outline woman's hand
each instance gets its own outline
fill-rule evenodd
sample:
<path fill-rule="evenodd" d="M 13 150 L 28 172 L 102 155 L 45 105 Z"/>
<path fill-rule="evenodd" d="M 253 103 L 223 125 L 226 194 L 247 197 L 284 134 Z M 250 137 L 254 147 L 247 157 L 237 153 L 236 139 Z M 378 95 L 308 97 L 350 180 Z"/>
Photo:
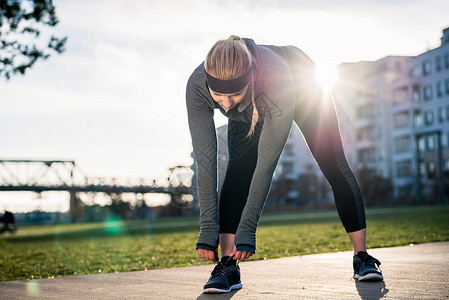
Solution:
<path fill-rule="evenodd" d="M 231 257 L 235 260 L 240 260 L 242 261 L 249 258 L 253 255 L 253 253 L 248 251 L 236 251 L 236 252 L 231 254 Z"/>
<path fill-rule="evenodd" d="M 217 249 L 214 253 L 214 251 L 198 248 L 200 249 L 197 249 L 198 256 L 199 254 L 202 258 L 213 261 L 213 262 L 217 262 L 218 255 L 217 254 Z"/>

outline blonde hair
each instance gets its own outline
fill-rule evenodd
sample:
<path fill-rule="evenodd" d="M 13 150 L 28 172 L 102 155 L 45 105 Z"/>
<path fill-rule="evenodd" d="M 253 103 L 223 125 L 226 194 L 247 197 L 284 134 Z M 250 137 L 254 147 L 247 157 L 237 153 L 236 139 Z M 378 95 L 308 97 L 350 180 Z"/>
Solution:
<path fill-rule="evenodd" d="M 217 41 L 209 51 L 206 57 L 204 65 L 206 72 L 212 76 L 222 80 L 228 80 L 237 78 L 248 72 L 252 66 L 252 56 L 249 50 L 243 41 L 238 36 L 232 35 L 229 39 Z M 253 109 L 251 124 L 247 137 L 251 136 L 254 132 L 259 116 L 259 114 L 255 104 L 255 100 L 254 77 L 253 71 L 251 71 L 250 90 Z"/>

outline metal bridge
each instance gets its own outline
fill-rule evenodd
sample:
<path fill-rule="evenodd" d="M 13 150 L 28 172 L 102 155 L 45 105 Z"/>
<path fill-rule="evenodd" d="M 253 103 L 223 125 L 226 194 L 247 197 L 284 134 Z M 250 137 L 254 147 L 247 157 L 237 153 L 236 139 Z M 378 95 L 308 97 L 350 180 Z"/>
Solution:
<path fill-rule="evenodd" d="M 168 169 L 168 173 L 166 178 L 162 180 L 131 179 L 88 177 L 76 165 L 75 161 L 69 160 L 22 160 L 0 159 L 0 191 L 23 191 L 40 193 L 51 191 L 65 191 L 70 193 L 70 204 L 71 210 L 75 208 L 80 201 L 78 197 L 78 193 L 103 193 L 107 195 L 119 195 L 125 193 L 143 194 L 152 193 L 161 193 L 170 195 L 173 203 L 179 203 L 184 195 L 190 195 L 191 191 L 189 182 L 192 176 L 192 172 L 188 166 L 178 166 Z"/>
<path fill-rule="evenodd" d="M 63 160 L 0 160 L 0 191 L 27 191 L 39 193 L 49 191 L 92 192 L 102 192 L 108 194 L 113 193 L 117 194 L 124 193 L 142 193 L 190 194 L 190 188 L 184 184 L 186 180 L 180 177 L 179 170 L 185 170 L 189 168 L 185 166 L 177 166 L 169 169 L 169 173 L 165 185 L 157 185 L 156 180 L 134 179 L 105 178 L 91 177 L 85 176 L 77 167 L 75 161 Z"/>

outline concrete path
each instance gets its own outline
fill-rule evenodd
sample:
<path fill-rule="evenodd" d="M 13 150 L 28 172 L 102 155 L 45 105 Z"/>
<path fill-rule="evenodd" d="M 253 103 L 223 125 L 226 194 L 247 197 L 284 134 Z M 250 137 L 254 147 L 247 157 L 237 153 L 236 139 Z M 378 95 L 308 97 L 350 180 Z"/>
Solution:
<path fill-rule="evenodd" d="M 202 295 L 202 288 L 212 269 L 213 265 L 118 273 L 114 274 L 89 275 L 25 281 L 0 282 L 0 299 L 154 299 L 325 299 L 437 299 L 449 299 L 449 242 L 443 242 L 390 248 L 373 249 L 368 252 L 381 261 L 385 282 L 358 282 L 352 279 L 352 252 L 343 252 L 292 257 L 262 261 L 241 262 L 243 289 L 227 294 L 217 295 Z"/>

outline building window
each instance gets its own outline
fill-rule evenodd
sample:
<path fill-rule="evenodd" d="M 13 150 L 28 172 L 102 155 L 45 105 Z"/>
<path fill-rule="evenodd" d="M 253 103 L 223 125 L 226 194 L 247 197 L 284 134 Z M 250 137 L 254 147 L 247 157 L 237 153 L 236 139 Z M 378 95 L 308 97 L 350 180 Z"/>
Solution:
<path fill-rule="evenodd" d="M 441 57 L 439 56 L 438 55 L 435 59 L 436 70 L 437 72 L 441 71 L 442 68 L 441 63 Z"/>
<path fill-rule="evenodd" d="M 426 166 L 424 162 L 420 162 L 419 165 L 419 172 L 420 176 L 424 177 L 425 175 L 426 177 Z"/>
<path fill-rule="evenodd" d="M 435 178 L 436 174 L 436 163 L 433 161 L 429 161 L 427 165 L 428 174 L 428 178 Z"/>
<path fill-rule="evenodd" d="M 409 161 L 404 161 L 400 162 L 397 162 L 396 166 L 397 170 L 397 177 L 408 177 L 412 175 L 411 168 L 411 162 Z"/>
<path fill-rule="evenodd" d="M 420 101 L 420 95 L 419 86 L 415 86 L 417 85 L 413 86 L 412 93 L 412 102 L 415 103 L 419 103 Z M 447 80 L 447 84 L 446 85 L 449 85 L 449 80 Z M 445 87 L 447 88 L 449 86 Z M 447 90 L 446 91 L 447 93 Z"/>
<path fill-rule="evenodd" d="M 393 100 L 394 105 L 398 105 L 403 104 L 407 102 L 407 98 L 408 94 L 407 87 L 403 87 L 394 91 Z"/>
<path fill-rule="evenodd" d="M 289 155 L 294 155 L 293 149 L 293 145 L 292 144 L 288 144 L 288 142 L 285 146 L 284 150 L 284 154 Z"/>
<path fill-rule="evenodd" d="M 427 101 L 432 99 L 432 87 L 431 85 L 427 85 L 423 87 L 424 100 L 426 100 Z"/>
<path fill-rule="evenodd" d="M 293 163 L 289 162 L 284 162 L 282 165 L 282 173 L 285 174 L 292 174 L 293 172 Z"/>
<path fill-rule="evenodd" d="M 448 69 L 449 69 L 449 53 L 446 53 L 445 56 L 445 68 Z"/>
<path fill-rule="evenodd" d="M 411 73 L 412 78 L 417 78 L 421 77 L 421 69 L 419 65 L 417 65 L 412 68 Z"/>
<path fill-rule="evenodd" d="M 447 133 L 442 133 L 440 137 L 441 147 L 447 148 L 449 145 L 449 132 Z"/>
<path fill-rule="evenodd" d="M 359 131 L 358 129 L 358 137 L 357 135 L 358 140 L 373 140 L 375 139 L 375 135 L 374 128 L 372 127 L 367 127 L 363 128 L 362 127 Z"/>
<path fill-rule="evenodd" d="M 427 110 L 425 113 L 425 125 L 428 126 L 432 125 L 434 122 L 434 115 L 432 110 Z"/>
<path fill-rule="evenodd" d="M 425 141 L 423 137 L 422 137 L 418 139 L 418 149 L 421 153 L 425 151 L 426 149 L 425 145 Z"/>
<path fill-rule="evenodd" d="M 367 119 L 369 120 L 374 118 L 374 109 L 373 105 L 365 105 L 367 106 L 360 107 L 357 111 L 357 115 L 358 119 Z"/>
<path fill-rule="evenodd" d="M 438 119 L 439 123 L 443 123 L 445 119 L 446 111 L 443 107 L 439 107 L 438 110 Z"/>
<path fill-rule="evenodd" d="M 427 149 L 430 151 L 435 150 L 435 140 L 433 135 L 429 135 L 428 137 L 427 135 Z"/>
<path fill-rule="evenodd" d="M 449 94 L 449 79 L 446 79 L 445 82 L 445 91 L 448 96 Z"/>
<path fill-rule="evenodd" d="M 423 116 L 420 114 L 415 114 L 414 117 L 414 127 L 417 128 L 422 128 L 424 124 L 423 120 Z"/>
<path fill-rule="evenodd" d="M 437 95 L 440 99 L 444 94 L 444 86 L 442 81 L 438 81 L 436 85 L 436 89 Z"/>
<path fill-rule="evenodd" d="M 423 75 L 426 76 L 430 74 L 431 72 L 431 61 L 430 59 L 423 61 Z"/>
<path fill-rule="evenodd" d="M 446 108 L 446 118 L 449 122 L 449 104 Z"/>
<path fill-rule="evenodd" d="M 395 114 L 394 118 L 394 122 L 395 128 L 403 128 L 408 126 L 408 122 L 409 116 L 408 112 L 400 112 L 402 113 Z"/>
<path fill-rule="evenodd" d="M 360 162 L 375 162 L 375 153 L 374 149 L 366 149 L 362 150 L 359 150 L 358 153 L 358 157 Z"/>
<path fill-rule="evenodd" d="M 449 157 L 447 160 L 446 158 L 443 162 L 443 171 L 445 172 L 449 172 Z"/>
<path fill-rule="evenodd" d="M 396 151 L 396 153 L 406 152 L 409 151 L 410 147 L 410 137 L 408 136 L 404 136 L 395 139 Z"/>

